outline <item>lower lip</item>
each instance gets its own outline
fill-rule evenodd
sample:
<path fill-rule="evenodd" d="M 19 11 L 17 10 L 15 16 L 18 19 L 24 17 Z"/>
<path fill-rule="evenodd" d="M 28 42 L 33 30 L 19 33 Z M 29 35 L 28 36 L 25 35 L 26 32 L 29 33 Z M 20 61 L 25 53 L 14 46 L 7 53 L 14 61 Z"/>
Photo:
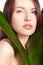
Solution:
<path fill-rule="evenodd" d="M 25 28 L 23 29 L 30 30 L 32 29 L 32 26 L 30 25 L 24 25 L 23 27 Z"/>

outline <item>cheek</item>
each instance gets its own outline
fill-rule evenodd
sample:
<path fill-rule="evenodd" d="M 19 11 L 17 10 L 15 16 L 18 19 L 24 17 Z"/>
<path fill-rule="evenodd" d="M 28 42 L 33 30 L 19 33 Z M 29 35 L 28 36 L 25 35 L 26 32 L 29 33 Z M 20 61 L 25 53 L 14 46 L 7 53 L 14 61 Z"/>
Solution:
<path fill-rule="evenodd" d="M 35 15 L 32 19 L 34 27 L 35 26 L 37 26 L 37 19 Z"/>
<path fill-rule="evenodd" d="M 37 18 L 35 17 L 33 18 L 32 18 L 33 30 L 36 30 L 37 24 Z"/>
<path fill-rule="evenodd" d="M 18 20 L 19 21 L 24 20 L 25 14 L 23 13 L 19 14 L 15 13 L 13 15 L 14 20 Z"/>
<path fill-rule="evenodd" d="M 19 25 L 20 24 L 21 25 L 24 21 L 24 19 L 25 15 L 19 15 L 21 14 L 17 15 L 19 14 L 13 14 L 11 21 L 12 24 L 15 25 Z"/>
<path fill-rule="evenodd" d="M 16 16 L 12 16 L 11 25 L 14 30 L 15 30 L 20 27 L 21 23 L 22 23 L 20 17 Z"/>
<path fill-rule="evenodd" d="M 35 20 L 33 24 L 34 28 L 34 30 L 36 30 L 37 24 L 37 20 Z"/>

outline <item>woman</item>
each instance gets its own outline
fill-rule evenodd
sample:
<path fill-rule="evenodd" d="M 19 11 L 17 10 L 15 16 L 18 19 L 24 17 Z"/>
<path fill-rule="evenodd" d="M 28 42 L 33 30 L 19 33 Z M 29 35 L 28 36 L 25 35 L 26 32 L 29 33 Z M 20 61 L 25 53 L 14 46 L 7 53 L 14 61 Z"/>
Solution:
<path fill-rule="evenodd" d="M 40 6 L 38 0 L 7 0 L 5 4 L 4 11 L 3 12 L 6 17 L 9 21 L 9 23 L 12 27 L 13 29 L 16 33 L 18 37 L 18 38 L 23 46 L 26 50 L 27 52 L 28 48 L 28 44 L 30 36 L 37 30 L 41 29 L 40 28 L 41 17 Z M 18 55 L 16 54 L 15 56 L 15 52 L 12 45 L 11 46 L 12 42 L 9 40 L 8 36 L 6 39 L 2 39 L 0 42 L 0 65 L 16 65 L 14 64 L 18 65 L 22 65 L 22 63 Z M 37 5 L 36 6 L 36 4 L 37 4 Z"/>

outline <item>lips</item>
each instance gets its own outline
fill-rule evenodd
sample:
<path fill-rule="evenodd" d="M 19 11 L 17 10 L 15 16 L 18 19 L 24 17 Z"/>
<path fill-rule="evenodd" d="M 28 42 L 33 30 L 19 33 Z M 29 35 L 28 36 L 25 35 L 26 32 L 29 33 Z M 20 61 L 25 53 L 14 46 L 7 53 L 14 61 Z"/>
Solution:
<path fill-rule="evenodd" d="M 25 24 L 23 25 L 24 29 L 29 30 L 31 30 L 33 26 L 30 24 Z"/>

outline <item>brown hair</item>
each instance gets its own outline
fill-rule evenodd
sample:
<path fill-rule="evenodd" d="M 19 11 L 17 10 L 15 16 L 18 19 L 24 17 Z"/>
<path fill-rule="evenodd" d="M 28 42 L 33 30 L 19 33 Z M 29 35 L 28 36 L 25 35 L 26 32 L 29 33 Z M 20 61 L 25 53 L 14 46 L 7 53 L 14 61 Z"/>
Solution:
<path fill-rule="evenodd" d="M 14 7 L 13 9 L 14 5 L 14 1 L 16 0 L 6 0 L 6 1 L 3 12 L 6 17 L 9 21 L 10 23 L 13 11 Z"/>

